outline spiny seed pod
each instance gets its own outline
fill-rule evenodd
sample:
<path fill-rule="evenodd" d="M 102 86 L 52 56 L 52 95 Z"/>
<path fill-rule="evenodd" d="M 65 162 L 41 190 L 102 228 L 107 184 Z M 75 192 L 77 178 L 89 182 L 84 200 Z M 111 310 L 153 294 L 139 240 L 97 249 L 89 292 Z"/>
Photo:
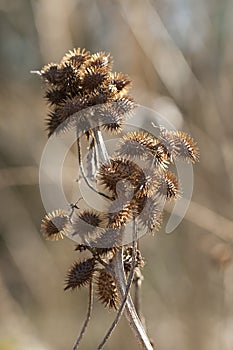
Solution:
<path fill-rule="evenodd" d="M 107 103 L 105 104 L 100 106 L 97 111 L 98 115 L 99 123 L 105 130 L 110 131 L 117 133 L 121 131 L 122 129 L 123 122 L 125 121 L 124 115 L 119 113 L 118 109 L 116 107 L 115 103 Z"/>
<path fill-rule="evenodd" d="M 156 231 L 158 231 L 161 225 L 162 221 L 162 217 L 161 204 L 156 201 L 156 198 L 150 197 L 146 198 L 145 196 L 145 198 L 141 198 L 138 202 L 138 214 L 137 219 L 147 231 L 151 232 Z"/>
<path fill-rule="evenodd" d="M 45 82 L 49 83 L 50 84 L 56 85 L 61 83 L 63 78 L 62 76 L 62 72 L 60 70 L 59 65 L 54 63 L 50 63 L 42 68 L 40 72 L 41 75 Z"/>
<path fill-rule="evenodd" d="M 111 72 L 112 60 L 111 55 L 101 52 L 92 55 L 84 50 L 79 49 L 75 49 L 64 56 L 59 64 L 52 63 L 44 67 L 39 73 L 46 83 L 48 89 L 44 95 L 51 105 L 51 111 L 49 115 L 47 124 L 49 136 L 55 132 L 65 131 L 71 127 L 74 127 L 79 130 L 82 125 L 81 131 L 86 133 L 92 125 L 79 116 L 78 112 L 85 110 L 84 116 L 86 116 L 86 108 L 106 103 L 112 104 L 110 113 L 107 113 L 106 109 L 102 111 L 102 115 L 100 115 L 100 123 L 104 129 L 113 132 L 120 132 L 122 125 L 135 107 L 135 103 L 133 99 L 125 94 L 130 86 L 130 80 L 121 74 L 118 75 Z M 92 117 L 95 119 L 98 111 L 93 113 Z"/>
<path fill-rule="evenodd" d="M 124 226 L 132 219 L 135 214 L 137 210 L 137 204 L 134 200 L 128 201 L 127 199 L 123 198 L 119 198 L 115 200 L 115 201 L 111 203 L 109 207 L 108 218 L 108 227 L 113 228 L 119 228 L 122 226 Z"/>
<path fill-rule="evenodd" d="M 78 236 L 85 241 L 86 241 L 90 236 L 92 240 L 96 238 L 96 236 L 101 232 L 100 225 L 102 221 L 102 220 L 99 213 L 92 210 L 91 210 L 86 209 L 81 211 L 75 216 L 73 220 L 72 227 L 74 231 L 73 236 Z"/>
<path fill-rule="evenodd" d="M 78 288 L 86 285 L 91 279 L 94 273 L 95 265 L 95 260 L 94 258 L 90 258 L 81 262 L 75 262 L 69 270 L 67 274 L 67 276 L 65 280 L 65 285 L 64 290 L 72 289 L 72 290 L 78 287 Z"/>
<path fill-rule="evenodd" d="M 177 152 L 178 156 L 187 161 L 190 160 L 191 160 L 192 163 L 199 161 L 199 151 L 197 147 L 196 142 L 188 135 L 182 132 L 177 131 L 175 134 L 175 143 L 178 150 Z"/>
<path fill-rule="evenodd" d="M 111 70 L 111 69 L 113 62 L 112 58 L 110 54 L 111 53 L 99 52 L 98 53 L 92 54 L 90 59 L 88 62 L 88 66 L 98 68 L 105 68 L 107 72 L 108 71 Z"/>
<path fill-rule="evenodd" d="M 88 102 L 85 98 L 81 98 L 77 96 L 73 98 L 69 98 L 59 104 L 54 110 L 54 111 L 49 114 L 47 121 L 47 128 L 49 132 L 49 136 L 56 132 L 56 133 L 63 132 L 70 128 L 75 124 L 76 127 L 80 127 L 80 124 L 83 116 L 80 112 L 88 107 Z M 85 119 L 85 130 L 89 126 L 87 117 Z"/>
<path fill-rule="evenodd" d="M 181 193 L 178 180 L 175 175 L 171 172 L 166 172 L 158 171 L 155 176 L 156 176 L 157 184 L 156 192 L 159 196 L 163 196 L 167 198 L 168 199 L 178 199 L 181 195 Z"/>
<path fill-rule="evenodd" d="M 71 231 L 71 226 L 70 219 L 66 211 L 60 210 L 61 209 L 57 210 L 56 210 L 51 213 L 47 214 L 42 221 L 41 226 L 41 231 L 45 238 L 53 241 L 68 235 Z"/>
<path fill-rule="evenodd" d="M 90 52 L 83 49 L 77 48 L 79 49 L 75 49 L 71 50 L 63 57 L 62 62 L 71 62 L 73 66 L 77 69 L 79 69 L 81 65 L 87 61 L 91 58 Z"/>
<path fill-rule="evenodd" d="M 129 157 L 132 159 L 137 158 L 142 159 L 146 159 L 149 155 L 151 158 L 151 153 L 156 145 L 157 143 L 155 139 L 151 134 L 144 132 L 130 132 L 123 136 L 119 149 L 117 150 L 117 154 L 118 154 L 124 157 Z"/>
<path fill-rule="evenodd" d="M 107 228 L 102 231 L 102 232 L 94 241 L 90 241 L 90 245 L 92 249 L 93 254 L 106 255 L 108 252 L 115 253 L 120 246 L 122 246 L 123 235 L 123 231 L 122 228 Z"/>
<path fill-rule="evenodd" d="M 97 296 L 100 302 L 106 307 L 118 309 L 119 299 L 118 292 L 116 286 L 116 285 L 112 277 L 109 272 L 105 269 L 100 269 L 96 278 L 97 292 Z"/>
<path fill-rule="evenodd" d="M 45 96 L 45 97 L 51 105 L 55 105 L 58 106 L 63 103 L 64 103 L 67 97 L 67 94 L 65 90 L 63 89 L 58 89 L 52 88 L 48 90 L 47 89 Z"/>
<path fill-rule="evenodd" d="M 111 74 L 112 82 L 116 87 L 118 92 L 119 92 L 123 95 L 125 95 L 131 86 L 131 82 L 132 83 L 128 75 L 127 75 L 120 73 L 113 73 L 115 74 Z"/>
<path fill-rule="evenodd" d="M 158 142 L 154 149 L 152 153 L 156 161 L 156 165 L 160 167 L 161 167 L 161 169 L 165 170 L 167 169 L 169 164 L 171 163 L 171 159 L 170 154 L 169 154 L 167 149 L 164 145 L 159 142 Z"/>
<path fill-rule="evenodd" d="M 95 116 L 98 116 L 99 124 L 104 129 L 112 132 L 119 133 L 122 129 L 122 127 L 126 120 L 131 114 L 135 107 L 135 103 L 133 99 L 127 96 L 119 97 L 121 98 L 116 98 L 117 91 L 111 90 L 111 85 L 107 81 L 109 92 L 109 98 L 110 102 L 109 102 L 104 105 L 98 107 L 95 112 Z"/>
<path fill-rule="evenodd" d="M 138 184 L 138 179 L 137 177 L 142 171 L 138 165 L 130 160 L 121 158 L 112 158 L 109 163 L 105 163 L 101 165 L 98 174 L 98 178 L 100 179 L 100 183 L 105 186 L 105 188 L 111 191 L 116 195 L 118 190 L 117 185 L 120 181 L 127 180 L 131 186 L 136 187 Z"/>
<path fill-rule="evenodd" d="M 137 158 L 145 160 L 151 160 L 155 159 L 157 165 L 161 166 L 165 170 L 170 162 L 168 153 L 165 147 L 161 144 L 159 140 L 152 135 L 148 133 L 140 131 L 141 132 L 132 132 L 124 135 L 119 148 L 116 153 L 118 154 L 132 159 Z"/>
<path fill-rule="evenodd" d="M 176 158 L 180 158 L 186 161 L 190 161 L 193 163 L 197 162 L 199 159 L 199 151 L 197 147 L 196 142 L 187 134 L 183 132 L 177 131 L 168 131 L 163 129 L 161 133 L 160 137 L 163 143 L 164 143 L 172 157 Z"/>
<path fill-rule="evenodd" d="M 137 174 L 137 187 L 135 193 L 135 198 L 138 198 L 146 196 L 152 196 L 155 191 L 157 188 L 157 180 L 156 173 L 155 169 L 151 168 L 143 168 L 141 172 Z"/>
<path fill-rule="evenodd" d="M 133 247 L 131 246 L 124 248 L 123 257 L 124 269 L 126 273 L 129 273 L 132 267 L 133 261 Z M 144 265 L 144 261 L 142 257 L 141 252 L 138 250 L 136 250 L 135 261 L 135 267 L 142 268 Z"/>
<path fill-rule="evenodd" d="M 107 78 L 106 71 L 100 68 L 88 67 L 87 67 L 85 71 L 83 72 L 82 83 L 81 81 L 82 88 L 87 90 L 94 91 L 99 85 L 103 83 L 103 81 Z"/>
<path fill-rule="evenodd" d="M 173 162 L 173 158 L 176 156 L 177 152 L 177 147 L 175 143 L 174 138 L 173 131 L 169 131 L 166 129 L 162 127 L 160 127 L 160 131 L 159 138 L 158 136 L 161 145 L 165 150 L 166 148 L 167 154 L 168 154 L 171 161 L 172 162 Z"/>
<path fill-rule="evenodd" d="M 130 117 L 130 116 L 132 112 L 135 108 L 136 106 L 135 101 L 132 97 L 128 96 L 125 96 L 118 98 L 114 100 L 114 102 L 115 106 L 119 113 L 125 116 L 126 117 Z"/>

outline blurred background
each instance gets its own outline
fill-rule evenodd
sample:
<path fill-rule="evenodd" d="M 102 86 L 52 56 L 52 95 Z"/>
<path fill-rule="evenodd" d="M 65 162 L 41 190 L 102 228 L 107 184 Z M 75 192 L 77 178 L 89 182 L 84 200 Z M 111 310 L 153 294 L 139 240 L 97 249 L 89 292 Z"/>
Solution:
<path fill-rule="evenodd" d="M 159 350 L 204 350 L 233 350 L 233 200 L 233 124 L 232 120 L 233 98 L 233 2 L 229 0 L 103 0 L 0 0 L 0 106 L 1 110 L 0 127 L 0 302 L 0 350 L 70 350 L 85 317 L 87 298 L 87 290 L 71 293 L 63 291 L 63 280 L 68 267 L 77 256 L 73 250 L 73 241 L 66 239 L 55 243 L 45 241 L 40 233 L 40 222 L 45 213 L 40 196 L 38 181 L 38 169 L 41 155 L 47 140 L 44 120 L 48 110 L 43 95 L 40 78 L 29 71 L 39 69 L 49 62 L 59 62 L 64 53 L 75 46 L 92 51 L 108 51 L 114 58 L 114 70 L 129 74 L 134 83 L 132 93 L 139 103 L 157 110 L 181 129 L 189 132 L 198 142 L 202 159 L 194 168 L 194 184 L 193 199 L 185 218 L 177 229 L 170 235 L 162 233 L 167 221 L 156 237 L 148 236 L 141 239 L 141 249 L 146 261 L 142 294 L 142 306 L 150 335 Z M 80 348 L 88 350 L 96 349 L 115 314 L 96 303 L 89 329 Z M 126 322 L 123 318 L 105 348 L 113 350 L 138 347 Z"/>

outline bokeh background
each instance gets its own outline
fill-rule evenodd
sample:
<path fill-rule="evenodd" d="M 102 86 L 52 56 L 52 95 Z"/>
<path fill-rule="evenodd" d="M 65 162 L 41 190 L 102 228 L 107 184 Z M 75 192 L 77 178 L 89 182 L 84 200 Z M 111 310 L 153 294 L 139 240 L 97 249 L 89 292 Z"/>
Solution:
<path fill-rule="evenodd" d="M 195 179 L 193 199 L 185 218 L 177 229 L 170 235 L 163 234 L 163 228 L 158 235 L 144 237 L 140 244 L 146 261 L 142 294 L 142 306 L 150 335 L 159 350 L 204 350 L 233 350 L 233 200 L 233 124 L 232 120 L 233 100 L 233 2 L 229 0 L 92 0 L 0 0 L 0 106 L 1 110 L 0 129 L 0 350 L 66 350 L 71 348 L 85 315 L 87 298 L 87 290 L 71 293 L 63 291 L 63 281 L 67 268 L 77 256 L 73 250 L 73 241 L 66 239 L 55 243 L 45 241 L 39 232 L 41 219 L 45 212 L 41 201 L 38 182 L 38 169 L 41 155 L 47 140 L 44 120 L 47 110 L 39 77 L 29 73 L 47 63 L 59 61 L 66 51 L 75 47 L 84 47 L 93 52 L 101 50 L 111 52 L 115 62 L 114 70 L 128 73 L 134 82 L 133 94 L 139 103 L 157 110 L 178 127 L 191 133 L 198 141 L 202 160 L 194 168 Z M 115 314 L 96 303 L 89 329 L 80 348 L 88 350 L 96 349 Z M 105 348 L 113 350 L 138 348 L 126 322 L 123 318 Z"/>

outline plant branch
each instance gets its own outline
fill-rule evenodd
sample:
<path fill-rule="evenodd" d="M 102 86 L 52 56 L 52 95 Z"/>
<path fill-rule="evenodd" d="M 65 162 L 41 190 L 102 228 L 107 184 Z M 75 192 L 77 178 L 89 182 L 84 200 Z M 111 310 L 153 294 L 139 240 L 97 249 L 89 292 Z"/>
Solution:
<path fill-rule="evenodd" d="M 109 329 L 100 345 L 98 346 L 97 350 L 101 350 L 105 344 L 112 334 L 120 319 L 123 313 L 130 290 L 131 286 L 133 281 L 136 264 L 136 239 L 133 239 L 133 243 L 132 262 L 132 267 L 131 267 L 129 276 L 127 281 L 127 285 L 126 285 L 124 297 L 119 308 L 117 315 Z M 135 221 L 134 219 L 133 227 L 134 233 L 136 228 L 135 224 Z"/>
<path fill-rule="evenodd" d="M 109 163 L 109 158 L 104 141 L 102 135 L 101 131 L 96 128 L 92 130 L 94 131 L 93 132 L 96 146 L 95 148 L 97 152 L 96 153 L 97 163 L 98 167 L 101 163 Z"/>
<path fill-rule="evenodd" d="M 82 177 L 89 188 L 92 190 L 96 193 L 106 198 L 107 199 L 112 199 L 112 198 L 104 193 L 99 191 L 94 188 L 88 180 L 84 171 L 83 166 L 82 160 L 81 147 L 79 138 L 77 135 L 77 142 L 78 158 L 79 166 L 81 173 Z"/>
<path fill-rule="evenodd" d="M 129 294 L 125 306 L 125 316 L 142 350 L 153 350 L 151 343 L 143 327 L 137 314 L 133 303 Z M 122 259 L 123 247 L 115 255 L 113 260 L 115 277 L 116 282 L 118 290 L 123 300 L 126 290 L 126 285 L 124 272 L 123 267 Z"/>
<path fill-rule="evenodd" d="M 88 308 L 86 318 L 83 324 L 82 328 L 76 341 L 72 349 L 72 350 L 76 350 L 77 349 L 84 334 L 86 330 L 88 324 L 90 320 L 92 310 L 93 306 L 93 283 L 92 278 L 89 285 L 89 297 Z"/>

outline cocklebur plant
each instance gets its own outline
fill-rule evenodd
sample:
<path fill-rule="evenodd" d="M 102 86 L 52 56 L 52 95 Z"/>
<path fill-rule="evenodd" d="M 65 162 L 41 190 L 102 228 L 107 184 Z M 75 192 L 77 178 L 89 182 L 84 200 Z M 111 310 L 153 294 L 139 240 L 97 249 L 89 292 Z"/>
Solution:
<path fill-rule="evenodd" d="M 79 203 L 71 204 L 69 211 L 57 208 L 42 219 L 41 230 L 46 239 L 55 240 L 67 236 L 76 241 L 75 249 L 80 256 L 69 269 L 65 281 L 65 290 L 75 290 L 89 285 L 89 304 L 86 319 L 72 350 L 77 349 L 91 316 L 94 290 L 98 300 L 106 307 L 115 310 L 116 317 L 98 348 L 102 349 L 108 339 L 111 335 L 121 316 L 124 313 L 141 349 L 153 349 L 153 345 L 148 337 L 140 319 L 138 300 L 132 301 L 130 291 L 133 284 L 138 296 L 144 262 L 138 243 L 141 232 L 153 234 L 160 229 L 165 201 L 178 200 L 182 196 L 181 185 L 173 170 L 175 161 L 181 159 L 186 162 L 196 163 L 199 159 L 199 152 L 195 141 L 187 134 L 180 131 L 170 130 L 160 126 L 157 136 L 142 129 L 124 133 L 124 125 L 138 107 L 135 101 L 128 93 L 131 86 L 131 79 L 125 74 L 112 72 L 112 57 L 108 54 L 101 52 L 93 54 L 85 50 L 75 49 L 65 55 L 59 63 L 50 63 L 37 72 L 43 80 L 46 92 L 45 97 L 49 104 L 50 111 L 47 120 L 48 137 L 57 136 L 72 129 L 76 131 L 77 155 L 79 163 L 80 177 L 93 192 L 106 200 L 107 211 L 102 212 L 87 206 L 81 210 Z M 103 132 L 120 134 L 120 140 L 114 153 L 110 157 L 105 146 Z M 84 168 L 82 153 L 82 143 L 85 138 L 89 151 Z M 82 251 L 88 252 L 89 257 L 82 258 Z"/>

